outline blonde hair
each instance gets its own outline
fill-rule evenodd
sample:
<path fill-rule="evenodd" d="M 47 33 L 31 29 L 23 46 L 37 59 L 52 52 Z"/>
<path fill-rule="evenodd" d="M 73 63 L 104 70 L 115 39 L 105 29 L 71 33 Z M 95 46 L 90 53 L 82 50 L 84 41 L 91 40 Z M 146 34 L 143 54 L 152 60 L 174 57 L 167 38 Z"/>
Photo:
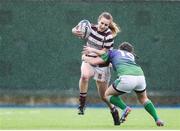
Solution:
<path fill-rule="evenodd" d="M 109 28 L 111 29 L 113 36 L 114 38 L 117 34 L 118 33 L 120 32 L 120 28 L 113 20 L 113 19 L 112 15 L 108 12 L 104 12 L 99 16 L 98 21 L 103 17 L 111 21 L 110 22 Z"/>

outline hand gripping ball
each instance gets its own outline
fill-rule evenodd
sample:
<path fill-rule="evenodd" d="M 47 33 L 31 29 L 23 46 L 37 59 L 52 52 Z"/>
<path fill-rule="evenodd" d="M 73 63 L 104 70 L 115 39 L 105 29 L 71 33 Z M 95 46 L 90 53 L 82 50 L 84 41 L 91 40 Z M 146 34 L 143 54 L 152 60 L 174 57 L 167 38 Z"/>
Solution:
<path fill-rule="evenodd" d="M 87 20 L 82 20 L 78 23 L 79 29 L 84 35 L 83 36 L 84 40 L 85 39 L 90 35 L 92 28 L 91 30 L 91 25 L 89 21 Z"/>

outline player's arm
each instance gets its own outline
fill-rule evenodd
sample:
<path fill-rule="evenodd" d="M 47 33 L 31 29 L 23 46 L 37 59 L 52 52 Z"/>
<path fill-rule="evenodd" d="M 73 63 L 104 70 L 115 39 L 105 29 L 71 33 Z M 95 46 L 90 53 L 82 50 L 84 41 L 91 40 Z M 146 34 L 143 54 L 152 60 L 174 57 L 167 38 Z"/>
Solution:
<path fill-rule="evenodd" d="M 78 31 L 79 27 L 79 25 L 78 25 L 73 28 L 72 29 L 72 33 L 76 36 L 80 38 L 84 37 L 83 36 L 83 31 L 82 33 L 79 29 Z"/>
<path fill-rule="evenodd" d="M 82 56 L 82 60 L 92 65 L 96 65 L 103 64 L 106 62 L 100 57 L 94 57 L 96 58 L 92 57 L 89 57 L 84 54 Z"/>
<path fill-rule="evenodd" d="M 84 54 L 95 53 L 99 56 L 107 52 L 108 51 L 104 48 L 101 50 L 100 50 L 86 46 L 84 46 L 82 54 L 83 53 Z"/>

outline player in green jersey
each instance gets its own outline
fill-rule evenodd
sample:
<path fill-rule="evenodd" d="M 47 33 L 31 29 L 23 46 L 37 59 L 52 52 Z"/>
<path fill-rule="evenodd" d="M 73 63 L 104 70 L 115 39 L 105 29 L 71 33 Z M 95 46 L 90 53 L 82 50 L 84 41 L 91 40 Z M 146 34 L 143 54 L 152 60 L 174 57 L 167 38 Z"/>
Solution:
<path fill-rule="evenodd" d="M 131 111 L 131 108 L 128 106 L 121 100 L 120 95 L 124 94 L 125 93 L 130 93 L 131 91 L 135 91 L 138 97 L 139 102 L 143 105 L 144 105 L 145 110 L 152 116 L 155 121 L 157 126 L 164 126 L 164 122 L 160 119 L 153 104 L 149 98 L 147 97 L 146 88 L 146 84 L 145 77 L 143 71 L 140 66 L 136 64 L 135 59 L 134 49 L 132 45 L 131 44 L 127 42 L 122 42 L 124 43 L 120 44 L 119 49 L 114 49 L 107 52 L 103 51 L 104 50 L 99 50 L 86 46 L 84 48 L 84 52 L 83 50 L 84 55 L 82 56 L 82 60 L 95 66 L 98 64 L 107 63 L 111 63 L 113 67 L 113 68 L 117 74 L 117 78 L 110 87 L 106 90 L 105 94 L 105 98 L 111 103 L 123 109 L 123 112 L 119 122 L 123 123 L 125 121 L 128 115 Z M 100 56 L 95 58 L 89 57 L 86 54 L 91 52 L 95 53 Z"/>

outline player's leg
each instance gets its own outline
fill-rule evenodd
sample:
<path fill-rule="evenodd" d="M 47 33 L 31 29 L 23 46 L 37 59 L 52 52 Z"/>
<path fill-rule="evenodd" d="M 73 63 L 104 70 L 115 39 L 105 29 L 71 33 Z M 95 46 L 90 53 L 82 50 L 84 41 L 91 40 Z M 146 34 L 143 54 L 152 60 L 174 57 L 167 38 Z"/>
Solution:
<path fill-rule="evenodd" d="M 111 104 L 106 100 L 104 95 L 106 90 L 108 86 L 108 84 L 106 82 L 96 81 L 96 85 L 97 87 L 98 93 L 102 101 L 103 101 L 107 104 L 109 108 L 113 108 L 112 104 Z"/>
<path fill-rule="evenodd" d="M 159 126 L 164 126 L 164 122 L 160 120 L 155 108 L 153 103 L 149 99 L 147 96 L 146 89 L 146 85 L 145 78 L 142 76 L 143 77 L 139 76 L 139 84 L 135 89 L 135 91 L 137 95 L 139 102 L 143 105 L 144 105 L 145 110 L 152 116 L 155 121 L 158 127 Z"/>
<path fill-rule="evenodd" d="M 117 89 L 117 85 L 120 84 L 120 80 L 118 79 L 116 79 L 112 85 L 106 90 L 105 95 L 106 99 L 111 103 L 117 106 L 122 110 L 124 110 L 127 106 L 124 102 L 119 95 L 121 95 L 125 93 L 126 92 L 121 91 Z"/>
<path fill-rule="evenodd" d="M 93 76 L 94 72 L 91 66 L 87 63 L 83 62 L 81 66 L 81 76 L 79 82 L 79 94 L 80 92 L 79 97 L 79 102 L 78 113 L 79 115 L 83 115 L 84 113 L 86 101 L 86 98 L 88 89 L 88 85 L 89 79 Z"/>
<path fill-rule="evenodd" d="M 107 100 L 106 98 L 105 100 L 105 92 L 108 87 L 111 75 L 110 68 L 111 67 L 97 67 L 93 68 L 95 69 L 94 79 L 96 80 L 96 83 L 98 91 L 100 97 L 107 105 L 110 109 L 114 122 L 114 125 L 120 125 L 119 116 L 119 115 L 118 111 L 114 105 L 113 105 L 108 101 Z"/>
<path fill-rule="evenodd" d="M 114 125 L 120 125 L 119 116 L 118 110 L 117 110 L 115 106 L 108 101 L 105 97 L 105 92 L 108 86 L 109 85 L 105 82 L 96 81 L 97 89 L 98 89 L 98 93 L 100 97 L 107 105 L 110 109 L 114 122 Z"/>
<path fill-rule="evenodd" d="M 106 91 L 105 96 L 108 101 L 113 104 L 120 108 L 122 110 L 123 110 L 120 120 L 120 123 L 123 123 L 126 119 L 128 115 L 131 111 L 131 108 L 130 107 L 126 105 L 119 95 L 121 95 L 125 93 L 126 92 L 117 91 L 113 86 L 112 84 Z"/>
<path fill-rule="evenodd" d="M 134 87 L 136 82 L 135 83 L 135 79 L 134 76 L 129 76 L 130 75 L 126 76 L 121 76 L 113 82 L 113 83 L 106 91 L 105 95 L 108 100 L 113 104 L 117 106 L 123 110 L 120 120 L 121 123 L 125 121 L 128 115 L 131 111 L 131 108 L 125 104 L 119 95 L 121 95 L 125 93 L 130 93 L 131 91 Z"/>
<path fill-rule="evenodd" d="M 98 93 L 101 99 L 107 104 L 110 109 L 112 109 L 115 107 L 111 104 L 105 99 L 105 92 L 109 85 L 109 83 L 111 76 L 110 67 L 95 67 L 94 70 L 95 70 L 94 77 L 95 82 L 96 80 L 96 84 L 98 91 Z"/>
<path fill-rule="evenodd" d="M 138 92 L 136 91 L 139 101 L 142 105 L 144 105 L 145 110 L 152 116 L 155 121 L 158 127 L 159 126 L 164 126 L 164 122 L 160 120 L 160 119 L 157 113 L 153 103 L 152 104 L 151 100 L 148 99 L 146 92 L 146 90 L 142 91 L 144 92 Z"/>

